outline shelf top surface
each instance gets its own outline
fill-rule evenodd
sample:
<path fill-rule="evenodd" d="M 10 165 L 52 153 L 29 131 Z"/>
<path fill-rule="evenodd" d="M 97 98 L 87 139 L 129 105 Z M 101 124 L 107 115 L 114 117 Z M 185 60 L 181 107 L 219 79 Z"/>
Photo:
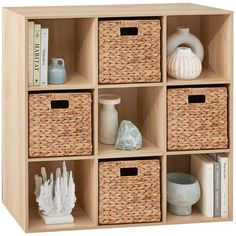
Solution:
<path fill-rule="evenodd" d="M 186 3 L 179 3 L 175 4 L 140 4 L 136 5 L 132 4 L 124 5 L 101 5 L 79 6 L 67 6 L 33 7 L 15 7 L 3 8 L 11 11 L 21 15 L 28 19 L 59 18 L 71 18 L 94 17 L 120 17 L 125 16 L 129 17 L 134 16 L 155 16 L 188 15 L 228 14 L 232 13 L 231 11 L 194 4 Z"/>

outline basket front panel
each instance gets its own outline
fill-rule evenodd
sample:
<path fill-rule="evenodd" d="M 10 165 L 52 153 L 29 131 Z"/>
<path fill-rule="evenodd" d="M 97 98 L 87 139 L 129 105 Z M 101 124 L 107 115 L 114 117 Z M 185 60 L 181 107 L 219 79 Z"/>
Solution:
<path fill-rule="evenodd" d="M 144 222 L 157 222 L 161 220 L 160 199 L 160 160 L 141 160 L 130 162 L 122 161 L 103 162 L 99 163 L 99 224 L 106 224 L 135 223 Z M 133 167 L 137 168 L 138 172 L 137 176 L 121 176 L 120 171 L 121 168 L 126 168 L 129 167 Z"/>
<path fill-rule="evenodd" d="M 168 92 L 168 150 L 180 150 L 203 149 L 212 149 L 227 148 L 228 146 L 227 100 L 227 88 L 223 87 L 216 88 L 212 87 L 213 88 L 189 88 L 169 89 Z M 205 95 L 205 102 L 194 103 L 190 103 L 188 99 L 191 95 Z"/>
<path fill-rule="evenodd" d="M 92 155 L 92 124 L 91 93 L 49 93 L 47 94 L 29 94 L 29 153 L 30 157 L 66 156 L 81 155 Z M 65 109 L 51 109 L 51 101 L 60 101 L 65 100 L 69 102 L 69 107 Z"/>
<path fill-rule="evenodd" d="M 112 21 L 99 21 L 99 83 L 121 83 L 144 82 L 160 82 L 161 76 L 160 59 L 161 61 L 160 50 L 160 20 L 116 20 Z M 138 27 L 138 35 L 126 36 L 120 36 L 120 30 L 123 27 Z"/>

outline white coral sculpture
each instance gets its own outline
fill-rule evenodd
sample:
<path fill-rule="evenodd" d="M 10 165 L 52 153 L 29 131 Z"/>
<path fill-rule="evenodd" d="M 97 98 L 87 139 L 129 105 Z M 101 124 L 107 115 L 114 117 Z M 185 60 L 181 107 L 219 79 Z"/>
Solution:
<path fill-rule="evenodd" d="M 63 162 L 62 173 L 60 168 L 56 169 L 55 180 L 52 172 L 49 179 L 47 179 L 47 175 L 46 170 L 43 166 L 41 169 L 41 176 L 35 175 L 35 189 L 36 201 L 38 204 L 39 208 L 45 216 L 52 217 L 66 216 L 70 215 L 75 205 L 76 200 L 75 191 L 75 186 L 72 175 L 72 171 L 67 171 L 65 162 Z"/>

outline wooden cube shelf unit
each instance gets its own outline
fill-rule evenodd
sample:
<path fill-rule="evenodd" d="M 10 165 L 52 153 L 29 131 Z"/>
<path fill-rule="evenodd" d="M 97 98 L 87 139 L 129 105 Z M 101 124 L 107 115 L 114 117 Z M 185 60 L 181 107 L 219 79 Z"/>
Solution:
<path fill-rule="evenodd" d="M 230 11 L 191 4 L 162 4 L 158 5 L 135 5 L 95 6 L 7 8 L 3 8 L 3 202 L 23 229 L 28 232 L 67 230 L 91 228 L 164 224 L 189 223 L 232 220 L 233 214 L 232 203 L 233 163 L 232 106 L 233 54 L 232 25 L 233 13 Z M 29 124 L 28 115 L 28 95 L 33 92 L 68 91 L 91 91 L 93 95 L 93 156 L 79 156 L 36 158 L 29 158 L 28 151 L 29 136 L 28 131 Z M 99 196 L 98 183 L 98 164 L 101 159 L 136 158 L 158 157 L 161 161 L 161 221 L 157 223 L 141 223 L 103 226 L 98 224 L 98 200 Z M 102 84 L 98 84 L 98 49 L 99 45 L 98 34 L 98 24 L 100 19 L 109 18 L 128 18 L 135 18 L 144 17 L 161 19 L 161 71 L 162 77 L 160 83 Z M 167 91 L 168 87 L 189 86 L 215 86 L 228 87 L 228 133 L 229 145 L 227 149 L 206 150 L 172 151 L 167 150 Z M 229 217 L 206 218 L 195 207 L 191 216 L 182 217 L 170 214 L 167 209 L 166 177 L 168 172 L 179 171 L 190 173 L 190 154 L 220 153 L 227 153 L 229 160 Z M 50 171 L 59 166 L 65 159 L 74 173 L 77 196 L 77 204 L 73 213 L 76 221 L 71 224 L 45 225 L 38 214 L 34 196 L 34 176 L 43 165 Z M 28 51 L 27 28 L 29 19 L 49 28 L 49 59 L 53 56 L 64 58 L 68 72 L 68 79 L 66 84 L 28 87 Z M 198 79 L 189 81 L 169 78 L 166 71 L 166 53 L 167 37 L 174 32 L 179 25 L 187 26 L 202 41 L 205 52 L 202 73 Z M 130 120 L 138 126 L 143 136 L 143 148 L 136 151 L 125 151 L 115 150 L 113 145 L 106 145 L 98 143 L 98 115 L 99 111 L 98 94 L 109 93 L 120 95 L 122 104 L 117 105 L 120 120 Z"/>

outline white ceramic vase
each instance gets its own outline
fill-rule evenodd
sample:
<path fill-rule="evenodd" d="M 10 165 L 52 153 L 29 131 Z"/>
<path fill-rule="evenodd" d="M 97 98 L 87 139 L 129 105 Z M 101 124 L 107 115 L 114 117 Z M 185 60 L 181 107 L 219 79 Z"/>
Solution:
<path fill-rule="evenodd" d="M 167 54 L 168 56 L 172 54 L 176 49 L 179 46 L 184 44 L 190 47 L 200 60 L 202 63 L 204 56 L 204 49 L 202 44 L 200 40 L 194 35 L 190 33 L 189 28 L 185 27 L 178 27 L 175 33 L 169 36 L 167 42 Z"/>
<path fill-rule="evenodd" d="M 168 75 L 173 78 L 177 79 L 186 80 L 196 79 L 200 74 L 202 69 L 202 64 L 199 58 L 192 52 L 190 48 L 186 47 L 178 47 L 173 54 L 171 54 L 168 58 L 167 67 Z"/>
<path fill-rule="evenodd" d="M 118 127 L 118 113 L 115 107 L 115 105 L 120 103 L 121 99 L 118 96 L 110 94 L 104 94 L 99 96 L 99 103 L 103 105 L 102 106 L 100 110 L 99 119 L 99 142 L 105 144 L 115 144 L 117 135 Z"/>

